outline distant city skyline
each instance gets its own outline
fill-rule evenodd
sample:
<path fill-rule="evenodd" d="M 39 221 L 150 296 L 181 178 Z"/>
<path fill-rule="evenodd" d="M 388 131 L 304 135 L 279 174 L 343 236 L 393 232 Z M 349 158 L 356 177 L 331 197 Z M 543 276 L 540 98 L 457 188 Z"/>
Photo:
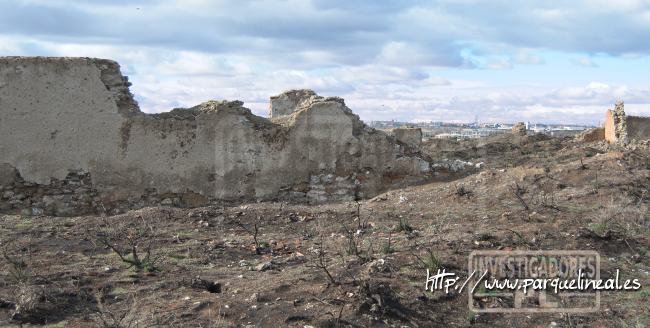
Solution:
<path fill-rule="evenodd" d="M 545 122 L 517 121 L 511 122 L 478 122 L 477 125 L 479 126 L 490 125 L 494 126 L 495 125 L 511 126 L 516 124 L 522 122 L 528 125 L 537 126 L 546 126 L 589 127 L 597 127 L 603 124 L 590 124 L 568 123 L 549 123 Z M 393 120 L 373 120 L 369 121 L 363 121 L 369 125 L 379 125 L 385 123 L 391 122 L 395 125 L 401 125 L 412 126 L 416 127 L 434 124 L 463 125 L 469 126 L 475 124 L 475 122 L 456 122 L 434 121 L 422 121 L 412 122 Z"/>
<path fill-rule="evenodd" d="M 18 0 L 0 2 L 0 56 L 85 56 L 115 59 L 133 83 L 131 89 L 144 112 L 167 111 L 175 107 L 189 107 L 211 99 L 241 100 L 258 115 L 267 115 L 268 97 L 288 89 L 309 88 L 325 96 L 340 96 L 365 121 L 378 120 L 472 122 L 476 114 L 481 121 L 509 122 L 524 121 L 595 125 L 604 120 L 604 114 L 618 99 L 625 101 L 627 113 L 650 116 L 650 0 L 548 2 L 544 1 L 410 0 L 388 2 L 369 0 L 215 0 L 115 0 Z"/>

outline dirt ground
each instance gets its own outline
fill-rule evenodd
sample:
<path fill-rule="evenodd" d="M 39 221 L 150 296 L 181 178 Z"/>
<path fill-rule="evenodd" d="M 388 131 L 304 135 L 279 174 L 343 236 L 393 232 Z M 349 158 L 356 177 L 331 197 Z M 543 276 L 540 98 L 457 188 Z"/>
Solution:
<path fill-rule="evenodd" d="M 631 150 L 599 143 L 582 144 L 570 138 L 501 135 L 491 138 L 458 142 L 428 142 L 423 147 L 434 158 L 449 158 L 484 163 L 484 167 L 452 181 L 437 182 L 391 191 L 362 202 L 313 206 L 279 203 L 264 203 L 184 209 L 163 207 L 147 208 L 116 216 L 46 217 L 0 216 L 3 265 L 0 275 L 0 326 L 118 327 L 516 327 L 647 327 L 650 323 L 650 233 L 650 150 L 642 147 Z M 638 278 L 643 287 L 637 291 L 602 292 L 600 312 L 588 314 L 479 314 L 468 311 L 467 294 L 425 291 L 426 269 L 444 268 L 466 276 L 469 252 L 480 250 L 595 250 L 601 255 L 601 276 L 608 279 L 619 268 L 623 279 Z"/>

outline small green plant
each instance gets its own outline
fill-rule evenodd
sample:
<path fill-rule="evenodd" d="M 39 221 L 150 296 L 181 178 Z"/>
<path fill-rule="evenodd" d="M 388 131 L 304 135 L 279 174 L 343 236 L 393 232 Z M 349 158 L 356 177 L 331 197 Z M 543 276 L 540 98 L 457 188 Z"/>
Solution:
<path fill-rule="evenodd" d="M 357 237 L 357 233 L 351 229 L 344 225 L 343 227 L 345 231 L 347 242 L 345 251 L 347 255 L 350 255 L 359 256 L 361 251 L 360 250 L 361 242 L 360 238 Z"/>
<path fill-rule="evenodd" d="M 511 229 L 506 229 L 511 232 L 515 235 L 517 239 L 517 243 L 521 245 L 533 245 L 533 243 L 529 242 L 522 234 L 516 231 Z"/>
<path fill-rule="evenodd" d="M 588 224 L 587 229 L 597 236 L 602 238 L 606 238 L 609 237 L 609 233 L 611 232 L 608 228 L 608 224 L 605 222 L 594 222 L 596 223 L 592 223 Z"/>
<path fill-rule="evenodd" d="M 370 239 L 367 249 L 366 249 L 364 258 L 366 262 L 372 261 L 373 260 L 374 248 L 374 240 L 372 239 Z"/>
<path fill-rule="evenodd" d="M 436 256 L 431 249 L 427 249 L 427 254 L 425 258 L 424 259 L 424 263 L 425 267 L 430 269 L 431 270 L 436 270 L 442 267 L 440 260 Z"/>
<path fill-rule="evenodd" d="M 183 254 L 169 254 L 168 256 L 173 259 L 178 260 L 183 260 L 187 258 L 187 255 Z"/>
<path fill-rule="evenodd" d="M 435 271 L 438 269 L 442 268 L 442 263 L 439 259 L 435 254 L 432 249 L 428 248 L 426 248 L 426 253 L 424 257 L 421 257 L 415 253 L 413 253 L 418 260 L 425 269 L 429 269 L 431 271 Z"/>
<path fill-rule="evenodd" d="M 648 234 L 650 229 L 648 224 L 650 219 L 647 215 L 648 209 L 644 206 L 635 207 L 629 206 L 621 206 L 612 202 L 602 208 L 597 212 L 596 217 L 592 223 L 588 224 L 586 229 L 596 236 L 601 239 L 606 239 L 615 238 L 627 242 L 628 240 L 635 239 Z"/>
<path fill-rule="evenodd" d="M 598 193 L 600 188 L 603 187 L 603 186 L 599 180 L 598 173 L 597 169 L 595 175 L 593 182 L 592 180 L 592 183 L 593 191 L 596 195 Z"/>
<path fill-rule="evenodd" d="M 399 218 L 399 220 L 398 224 L 395 229 L 396 232 L 404 232 L 409 233 L 413 231 L 414 230 L 412 226 L 409 224 L 407 220 L 403 218 Z"/>
<path fill-rule="evenodd" d="M 467 315 L 467 320 L 469 324 L 473 324 L 475 323 L 477 318 L 477 314 L 475 312 L 469 311 Z"/>
<path fill-rule="evenodd" d="M 345 226 L 343 226 L 347 242 L 345 246 L 345 254 L 355 256 L 363 263 L 365 263 L 372 260 L 374 251 L 373 246 L 373 241 L 371 238 L 365 251 L 363 248 L 365 239 L 363 234 L 360 230 L 354 231 Z"/>
<path fill-rule="evenodd" d="M 382 253 L 385 254 L 390 254 L 394 252 L 395 252 L 395 250 L 392 245 L 392 232 L 389 231 L 388 239 L 387 240 L 384 244 L 382 248 Z"/>

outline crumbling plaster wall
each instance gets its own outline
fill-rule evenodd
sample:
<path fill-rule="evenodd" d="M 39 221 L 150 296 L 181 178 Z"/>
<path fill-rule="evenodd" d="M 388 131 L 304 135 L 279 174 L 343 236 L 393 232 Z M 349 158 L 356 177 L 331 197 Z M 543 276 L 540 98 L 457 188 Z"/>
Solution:
<path fill-rule="evenodd" d="M 614 113 L 611 109 L 606 111 L 604 126 L 605 134 L 605 140 L 610 143 L 616 142 L 617 140 L 616 130 L 615 125 Z"/>
<path fill-rule="evenodd" d="M 296 100 L 284 105 L 286 115 L 277 114 L 272 121 L 254 115 L 238 101 L 210 101 L 188 109 L 176 109 L 162 114 L 143 114 L 128 91 L 129 82 L 120 73 L 118 64 L 109 60 L 82 58 L 0 57 L 0 189 L 0 210 L 67 215 L 104 209 L 117 211 L 156 204 L 196 206 L 217 200 L 242 201 L 272 199 L 288 199 L 318 202 L 349 200 L 372 196 L 386 189 L 423 180 L 431 176 L 430 159 L 385 133 L 367 127 L 345 105 L 342 99 L 318 97 L 312 92 L 272 97 L 271 101 L 288 97 Z"/>
<path fill-rule="evenodd" d="M 614 110 L 607 110 L 604 127 L 605 131 L 605 140 L 611 143 L 619 143 L 626 144 L 632 141 L 650 140 L 650 117 L 627 116 L 624 110 L 624 103 L 620 101 L 616 103 Z"/>

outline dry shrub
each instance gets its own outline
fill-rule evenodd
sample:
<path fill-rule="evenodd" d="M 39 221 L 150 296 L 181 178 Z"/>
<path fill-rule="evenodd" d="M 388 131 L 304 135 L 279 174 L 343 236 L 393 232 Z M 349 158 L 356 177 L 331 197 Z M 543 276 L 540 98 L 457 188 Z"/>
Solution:
<path fill-rule="evenodd" d="M 155 254 L 159 237 L 153 223 L 155 219 L 154 217 L 146 218 L 139 215 L 134 218 L 122 217 L 117 217 L 109 218 L 103 217 L 97 231 L 88 231 L 87 233 L 93 243 L 101 245 L 111 250 L 119 257 L 122 262 L 127 263 L 129 267 L 134 267 L 136 271 L 156 271 L 156 265 L 162 258 L 163 254 Z"/>
<path fill-rule="evenodd" d="M 110 295 L 106 289 L 102 287 L 95 295 L 95 300 L 97 304 L 96 312 L 92 317 L 93 320 L 98 327 L 105 328 L 128 328 L 137 327 L 144 316 L 140 312 L 138 308 L 134 292 L 127 295 L 121 301 L 118 297 Z"/>
<path fill-rule="evenodd" d="M 46 301 L 47 296 L 44 284 L 44 279 L 35 273 L 32 263 L 30 242 L 19 243 L 15 241 L 10 241 L 2 243 L 2 256 L 7 276 L 7 282 L 11 288 L 11 295 L 8 299 L 9 303 L 13 304 L 12 319 L 22 322 L 28 321 L 32 318 L 37 317 L 39 305 Z"/>
<path fill-rule="evenodd" d="M 612 202 L 601 208 L 596 214 L 595 218 L 588 228 L 593 233 L 602 238 L 613 238 L 625 240 L 634 239 L 641 237 L 646 236 L 650 233 L 650 210 L 645 204 L 633 205 L 623 205 L 619 202 Z"/>

